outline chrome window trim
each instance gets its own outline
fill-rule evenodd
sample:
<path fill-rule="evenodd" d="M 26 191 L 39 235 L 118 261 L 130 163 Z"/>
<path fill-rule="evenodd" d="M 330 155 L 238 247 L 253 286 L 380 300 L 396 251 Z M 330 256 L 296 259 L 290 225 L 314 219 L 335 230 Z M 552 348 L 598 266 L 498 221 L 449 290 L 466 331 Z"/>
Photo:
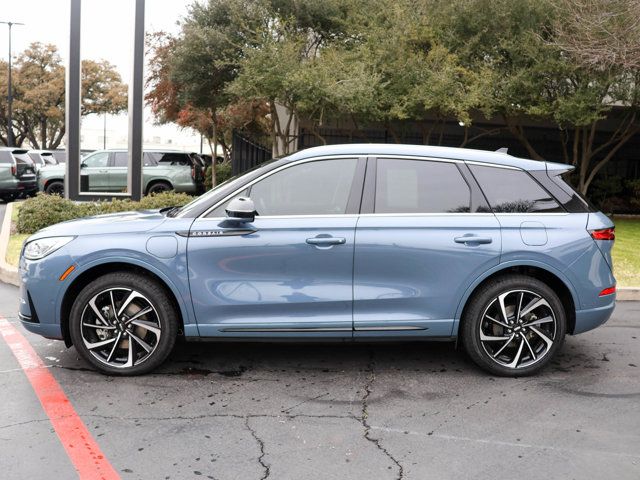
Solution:
<path fill-rule="evenodd" d="M 504 213 L 498 214 L 491 212 L 486 213 L 470 212 L 434 213 L 378 213 L 356 214 L 343 214 L 329 215 L 325 214 L 315 215 L 288 215 L 258 216 L 262 219 L 320 218 L 331 218 L 338 217 L 343 218 L 379 216 L 383 217 L 394 216 L 410 217 L 421 216 L 446 216 L 453 215 L 457 216 L 464 215 L 482 216 L 501 215 L 564 215 L 568 212 L 552 213 L 537 213 L 533 212 L 521 213 Z M 195 219 L 195 221 L 220 219 L 225 217 L 213 217 L 207 218 L 208 214 L 239 193 L 266 178 L 285 169 L 301 164 L 322 160 L 343 159 L 359 159 L 363 155 L 337 154 L 303 159 L 292 162 L 272 170 L 242 186 L 216 203 Z M 427 156 L 419 156 L 396 154 L 379 155 L 375 154 L 365 155 L 369 158 L 385 158 L 432 161 L 458 164 L 468 164 L 513 170 L 526 171 L 517 167 L 474 161 L 443 158 Z"/>

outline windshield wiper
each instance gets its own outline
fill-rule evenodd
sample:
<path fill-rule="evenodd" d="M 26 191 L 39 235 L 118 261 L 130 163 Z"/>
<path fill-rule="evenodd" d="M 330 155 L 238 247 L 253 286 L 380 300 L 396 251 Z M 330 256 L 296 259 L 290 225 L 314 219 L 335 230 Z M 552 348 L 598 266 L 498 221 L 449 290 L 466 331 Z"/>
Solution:
<path fill-rule="evenodd" d="M 160 209 L 159 213 L 165 214 L 165 216 L 169 217 L 173 217 L 177 214 L 180 209 L 180 207 L 174 206 L 170 207 L 167 207 Z"/>

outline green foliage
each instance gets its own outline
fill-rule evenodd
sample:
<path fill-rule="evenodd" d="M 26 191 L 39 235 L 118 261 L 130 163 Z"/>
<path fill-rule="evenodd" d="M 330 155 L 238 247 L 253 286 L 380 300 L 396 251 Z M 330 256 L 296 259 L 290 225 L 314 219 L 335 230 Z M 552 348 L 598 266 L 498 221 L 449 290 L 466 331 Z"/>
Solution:
<path fill-rule="evenodd" d="M 232 165 L 230 161 L 223 162 L 218 162 L 215 167 L 216 173 L 216 184 L 218 185 L 226 181 L 232 177 Z M 212 183 L 211 166 L 208 166 L 205 173 L 205 186 L 206 190 L 210 190 L 212 187 Z"/>
<path fill-rule="evenodd" d="M 40 194 L 21 203 L 16 224 L 17 233 L 29 234 L 51 225 L 65 221 L 88 216 L 137 210 L 156 209 L 173 206 L 182 206 L 194 198 L 184 193 L 165 192 L 146 196 L 138 203 L 127 199 L 121 200 L 77 203 L 55 195 Z"/>

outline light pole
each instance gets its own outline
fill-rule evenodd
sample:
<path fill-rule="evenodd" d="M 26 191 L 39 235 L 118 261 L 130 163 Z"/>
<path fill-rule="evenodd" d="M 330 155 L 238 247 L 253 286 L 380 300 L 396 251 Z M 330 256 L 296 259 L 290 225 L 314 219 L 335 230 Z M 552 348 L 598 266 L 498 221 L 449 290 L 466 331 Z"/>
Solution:
<path fill-rule="evenodd" d="M 7 122 L 7 146 L 12 147 L 13 145 L 12 114 L 12 103 L 13 99 L 12 92 L 12 53 L 11 49 L 12 27 L 14 25 L 25 25 L 22 23 L 16 22 L 12 22 L 0 21 L 0 23 L 8 25 L 9 39 L 8 75 L 8 92 L 7 99 L 8 103 Z"/>

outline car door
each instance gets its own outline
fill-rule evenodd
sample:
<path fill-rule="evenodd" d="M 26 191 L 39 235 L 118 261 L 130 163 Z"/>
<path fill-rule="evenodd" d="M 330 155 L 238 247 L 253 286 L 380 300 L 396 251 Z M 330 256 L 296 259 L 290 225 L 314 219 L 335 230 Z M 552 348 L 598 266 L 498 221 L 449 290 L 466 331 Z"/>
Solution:
<path fill-rule="evenodd" d="M 191 295 L 200 333 L 204 336 L 307 336 L 352 337 L 352 293 L 354 236 L 364 176 L 365 160 L 352 157 L 308 160 L 282 166 L 236 191 L 205 217 L 196 219 L 190 229 L 187 249 Z M 224 208 L 230 198 L 249 195 L 254 202 L 257 214 L 253 223 L 231 224 L 225 219 Z"/>
<path fill-rule="evenodd" d="M 81 175 L 88 175 L 89 187 L 89 191 L 94 192 L 105 192 L 109 191 L 109 170 L 108 166 L 109 158 L 109 152 L 105 151 L 98 151 L 89 155 L 82 160 L 81 167 Z"/>
<path fill-rule="evenodd" d="M 125 192 L 127 188 L 128 151 L 118 151 L 116 152 L 112 152 L 108 170 L 109 170 L 108 189 L 113 192 Z"/>
<path fill-rule="evenodd" d="M 483 272 L 498 264 L 501 244 L 500 225 L 488 208 L 466 165 L 460 162 L 430 159 L 390 158 L 371 159 L 367 171 L 362 214 L 357 225 L 354 261 L 354 337 L 383 335 L 449 337 L 454 326 L 454 318 L 461 298 L 471 282 Z"/>

